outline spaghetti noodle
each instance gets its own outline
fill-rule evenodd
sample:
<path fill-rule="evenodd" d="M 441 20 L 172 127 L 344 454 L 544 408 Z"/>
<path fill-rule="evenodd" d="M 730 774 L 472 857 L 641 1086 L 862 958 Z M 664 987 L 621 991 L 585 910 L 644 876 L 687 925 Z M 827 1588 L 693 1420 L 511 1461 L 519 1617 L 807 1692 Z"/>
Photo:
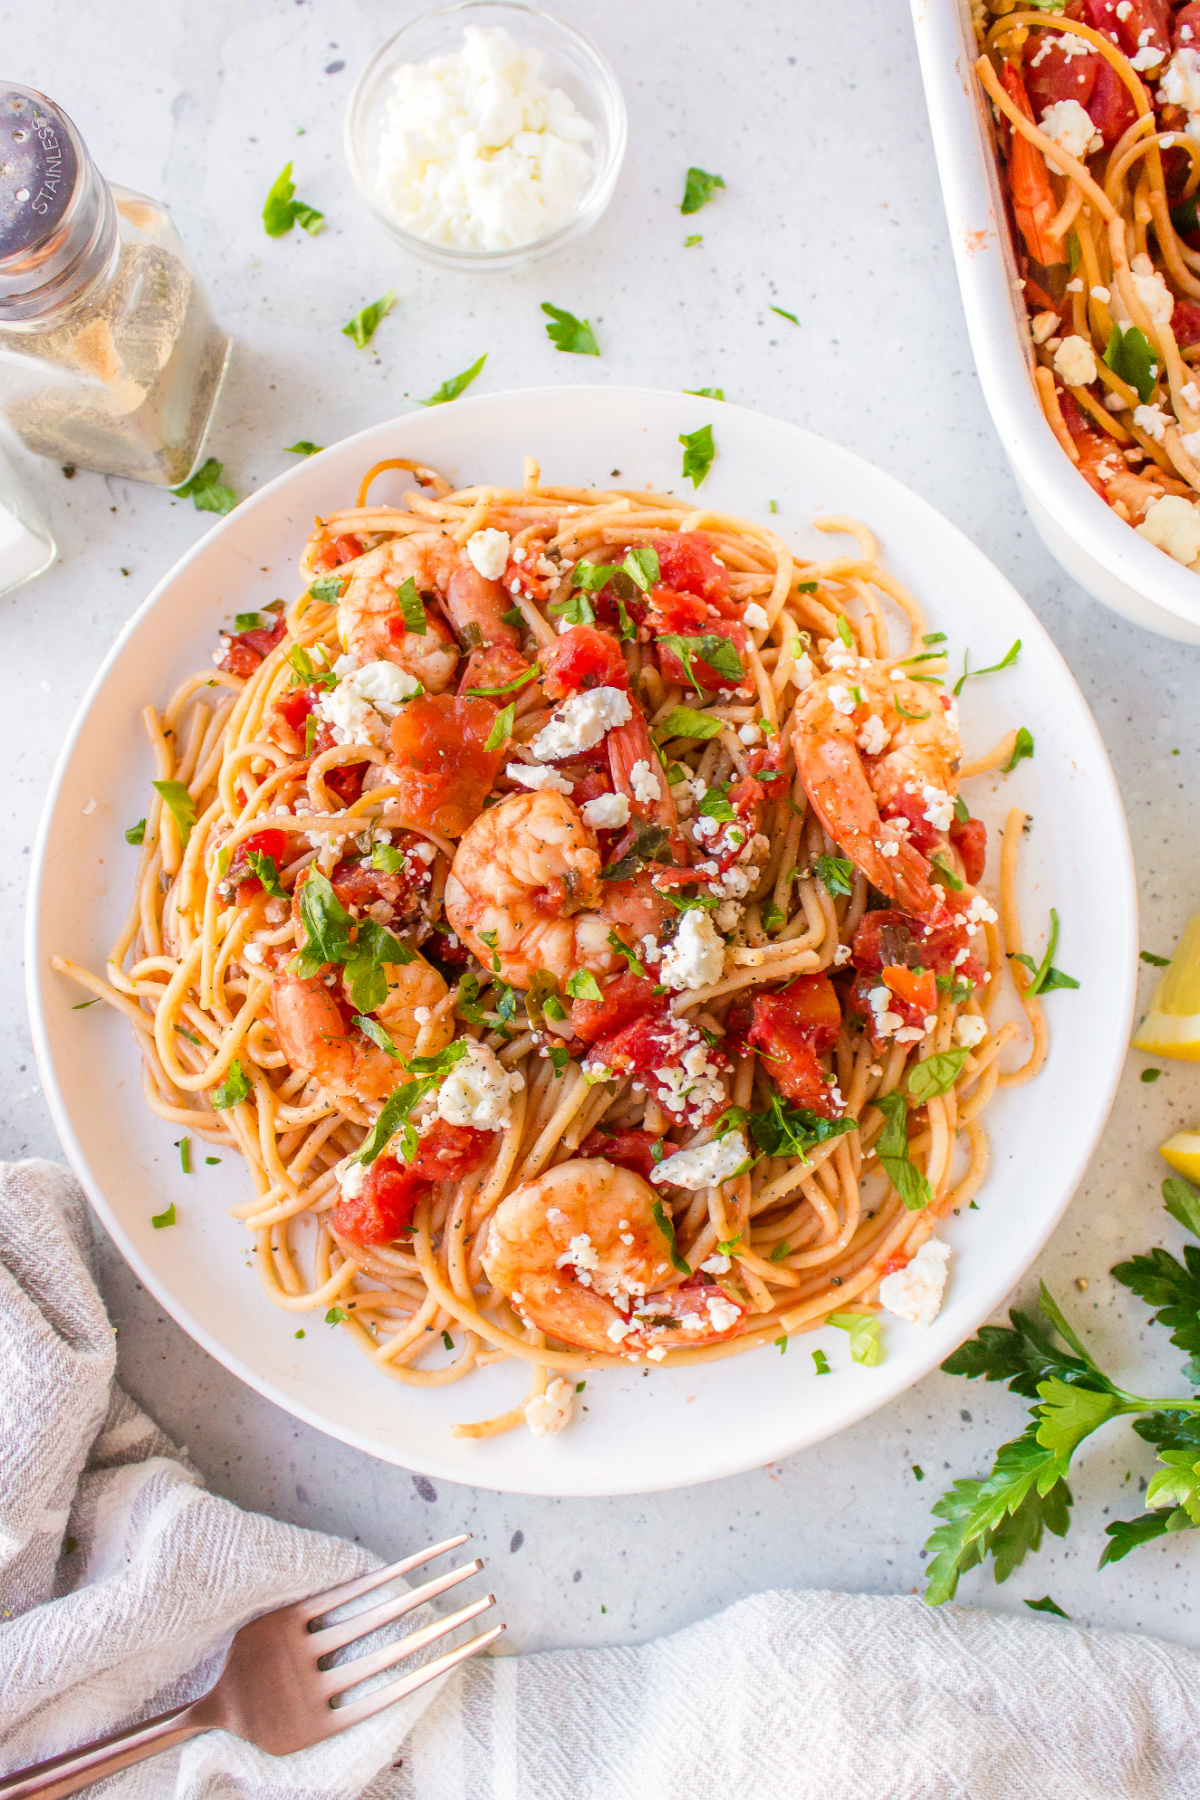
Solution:
<path fill-rule="evenodd" d="M 992 0 L 975 8 L 981 55 L 975 67 L 998 124 L 1022 285 L 1030 317 L 1037 395 L 1056 439 L 1095 492 L 1140 534 L 1184 564 L 1200 572 L 1200 389 L 1192 374 L 1200 355 L 1200 6 L 1157 0 L 1069 0 L 1059 11 L 1013 9 L 1011 0 Z"/>
<path fill-rule="evenodd" d="M 959 794 L 959 776 L 998 766 L 1012 740 L 964 770 L 941 633 L 927 633 L 918 601 L 881 567 L 870 531 L 849 518 L 815 522 L 855 540 L 852 551 L 805 564 L 767 527 L 650 492 L 547 488 L 529 461 L 522 489 L 462 489 L 407 461 L 371 469 L 355 506 L 318 522 L 301 558 L 301 596 L 222 639 L 218 668 L 193 674 L 145 724 L 157 764 L 134 897 L 102 978 L 60 958 L 55 965 L 126 1014 L 143 1051 L 145 1099 L 160 1118 L 245 1157 L 255 1195 L 232 1209 L 253 1235 L 262 1288 L 277 1307 L 338 1322 L 381 1373 L 410 1386 L 443 1385 L 504 1357 L 530 1365 L 531 1392 L 504 1415 L 454 1430 L 481 1437 L 523 1421 L 544 1433 L 569 1417 L 574 1372 L 635 1362 L 696 1363 L 769 1344 L 837 1317 L 861 1327 L 943 1218 L 977 1192 L 989 1164 L 981 1114 L 997 1089 L 1035 1074 L 1047 1046 L 1025 965 L 1012 964 L 1034 1039 L 1023 1067 L 1001 1073 L 1000 1055 L 1018 1027 L 991 1023 L 1008 946 L 1020 950 L 1014 875 L 1024 815 L 1012 812 L 1004 832 L 1002 919 L 978 893 L 986 834 Z M 386 467 L 413 471 L 418 485 L 397 506 L 367 504 L 372 481 Z M 912 642 L 895 658 L 888 637 L 897 620 Z"/>

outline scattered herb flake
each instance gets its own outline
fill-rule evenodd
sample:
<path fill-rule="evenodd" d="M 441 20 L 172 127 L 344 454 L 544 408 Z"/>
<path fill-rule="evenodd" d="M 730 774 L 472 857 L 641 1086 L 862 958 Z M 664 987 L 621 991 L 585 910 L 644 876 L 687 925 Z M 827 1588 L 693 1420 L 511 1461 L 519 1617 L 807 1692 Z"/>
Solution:
<path fill-rule="evenodd" d="M 694 488 L 698 488 L 707 475 L 716 456 L 711 423 L 688 434 L 680 434 L 678 441 L 684 448 L 682 468 L 682 478 L 691 480 Z"/>
<path fill-rule="evenodd" d="M 545 328 L 548 337 L 560 352 L 600 356 L 599 347 L 590 322 L 586 320 L 581 320 L 568 311 L 544 301 L 540 308 L 551 321 Z"/>
<path fill-rule="evenodd" d="M 237 498 L 232 489 L 220 481 L 223 465 L 217 459 L 209 457 L 197 472 L 181 485 L 170 490 L 177 498 L 191 498 L 197 510 L 223 515 L 227 514 L 237 505 Z"/>
<path fill-rule="evenodd" d="M 151 1216 L 151 1224 L 154 1229 L 161 1229 L 175 1225 L 177 1221 L 175 1206 L 173 1201 L 163 1213 Z"/>
<path fill-rule="evenodd" d="M 342 327 L 342 335 L 348 336 L 359 349 L 365 348 L 371 341 L 379 325 L 395 305 L 395 290 L 389 290 L 385 295 L 364 307 Z"/>
<path fill-rule="evenodd" d="M 428 407 L 450 402 L 459 397 L 471 384 L 481 372 L 488 357 L 485 352 L 475 363 L 459 374 L 443 382 L 432 396 L 420 403 Z"/>

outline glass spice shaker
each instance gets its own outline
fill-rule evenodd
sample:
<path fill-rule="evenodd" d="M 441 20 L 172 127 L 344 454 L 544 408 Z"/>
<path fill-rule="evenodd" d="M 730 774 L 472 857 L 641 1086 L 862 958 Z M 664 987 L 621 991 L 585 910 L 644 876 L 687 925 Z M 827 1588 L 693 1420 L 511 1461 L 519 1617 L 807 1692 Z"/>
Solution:
<path fill-rule="evenodd" d="M 103 180 L 69 117 L 39 92 L 0 82 L 0 411 L 30 450 L 53 460 L 172 487 L 188 479 L 198 460 L 229 356 L 229 339 L 220 329 L 167 210 L 160 202 Z"/>

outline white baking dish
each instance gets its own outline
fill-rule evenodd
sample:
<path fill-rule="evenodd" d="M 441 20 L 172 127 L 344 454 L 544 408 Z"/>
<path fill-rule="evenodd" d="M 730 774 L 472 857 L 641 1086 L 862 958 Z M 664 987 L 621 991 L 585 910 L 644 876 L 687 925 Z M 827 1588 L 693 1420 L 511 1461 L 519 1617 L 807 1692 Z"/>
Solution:
<path fill-rule="evenodd" d="M 1061 449 L 1046 422 L 1035 393 L 1026 320 L 983 100 L 973 69 L 976 51 L 967 0 L 910 0 L 933 139 L 968 328 L 985 398 L 1031 517 L 1051 553 L 1080 584 L 1110 608 L 1161 636 L 1200 644 L 1200 577 L 1142 539 L 1095 494 Z"/>

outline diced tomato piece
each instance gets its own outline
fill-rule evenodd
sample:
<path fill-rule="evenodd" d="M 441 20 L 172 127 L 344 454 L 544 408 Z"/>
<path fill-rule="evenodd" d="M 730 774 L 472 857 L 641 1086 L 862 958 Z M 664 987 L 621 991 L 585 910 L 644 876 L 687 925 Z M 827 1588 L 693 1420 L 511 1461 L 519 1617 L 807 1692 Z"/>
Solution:
<path fill-rule="evenodd" d="M 588 624 L 572 627 L 558 638 L 544 658 L 543 690 L 554 701 L 602 685 L 628 690 L 628 675 L 619 644 L 611 634 Z"/>
<path fill-rule="evenodd" d="M 1085 9 L 1088 22 L 1115 42 L 1127 57 L 1133 57 L 1141 46 L 1151 45 L 1166 52 L 1170 49 L 1170 0 L 1085 0 Z"/>
<path fill-rule="evenodd" d="M 1192 300 L 1176 299 L 1170 323 L 1178 344 L 1182 347 L 1189 347 L 1200 343 L 1200 304 Z M 1196 47 L 1200 50 L 1200 33 Z"/>
<path fill-rule="evenodd" d="M 589 1045 L 612 1035 L 642 1015 L 665 1013 L 668 1009 L 667 996 L 655 996 L 653 982 L 624 971 L 603 989 L 601 1001 L 578 999 L 573 1001 L 570 1020 L 573 1034 Z"/>
<path fill-rule="evenodd" d="M 481 811 L 507 752 L 504 743 L 491 750 L 485 748 L 500 711 L 491 700 L 443 695 L 416 697 L 401 710 L 391 726 L 391 763 L 399 793 L 395 802 L 400 813 L 417 825 L 431 827 L 450 837 L 460 837 Z"/>
<path fill-rule="evenodd" d="M 739 617 L 739 609 L 729 598 L 729 571 L 717 561 L 708 537 L 702 533 L 676 533 L 671 537 L 653 541 L 653 546 L 659 558 L 660 579 L 665 587 L 697 596 L 712 605 L 727 618 Z"/>
<path fill-rule="evenodd" d="M 887 819 L 902 818 L 907 822 L 909 839 L 916 849 L 927 857 L 942 841 L 938 830 L 926 818 L 927 801 L 918 793 L 909 793 L 902 787 L 880 812 Z"/>
<path fill-rule="evenodd" d="M 429 1190 L 429 1182 L 393 1157 L 383 1154 L 368 1167 L 360 1192 L 352 1198 L 342 1198 L 332 1210 L 330 1221 L 333 1231 L 365 1247 L 392 1243 L 410 1224 L 418 1202 Z"/>
<path fill-rule="evenodd" d="M 653 1152 L 660 1145 L 663 1153 L 658 1160 L 664 1160 L 678 1148 L 641 1129 L 632 1129 L 627 1131 L 609 1134 L 600 1130 L 593 1131 L 579 1148 L 578 1155 L 583 1158 L 602 1158 L 620 1167 L 628 1169 L 648 1180 L 657 1164 Z"/>
<path fill-rule="evenodd" d="M 345 908 L 353 906 L 365 911 L 382 901 L 400 915 L 413 911 L 422 892 L 428 885 L 428 864 L 411 854 L 413 847 L 426 841 L 413 833 L 404 833 L 397 838 L 392 847 L 407 855 L 404 867 L 392 873 L 366 864 L 360 859 L 341 859 L 333 869 L 329 878 L 338 899 Z"/>
<path fill-rule="evenodd" d="M 743 672 L 741 677 L 735 678 L 714 668 L 697 655 L 692 656 L 692 676 L 674 649 L 659 642 L 658 647 L 660 669 L 665 681 L 692 687 L 696 683 L 709 690 L 742 688 L 746 685 L 745 671 L 748 635 L 741 623 L 709 615 L 691 629 L 680 631 L 676 625 L 661 626 L 656 618 L 653 622 L 656 635 L 661 635 L 663 629 L 682 636 L 710 635 L 725 638 L 733 645 Z M 655 590 L 652 599 L 656 599 L 659 590 Z"/>
<path fill-rule="evenodd" d="M 1098 52 L 1067 55 L 1066 46 L 1074 50 L 1081 44 L 1079 39 L 1063 39 L 1058 33 L 1031 34 L 1024 56 L 1024 73 L 1026 89 L 1036 121 L 1040 121 L 1047 106 L 1070 99 L 1086 109 L 1095 83 L 1098 67 L 1103 59 Z"/>
<path fill-rule="evenodd" d="M 370 764 L 364 762 L 338 766 L 325 770 L 323 777 L 326 787 L 338 797 L 344 807 L 351 805 L 361 797 L 363 782 Z M 328 747 L 318 742 L 317 750 Z"/>
<path fill-rule="evenodd" d="M 644 1350 L 662 1346 L 683 1348 L 725 1341 L 743 1332 L 750 1308 L 733 1290 L 707 1281 L 701 1276 L 671 1289 L 657 1291 L 638 1304 L 644 1320 L 638 1331 L 622 1340 L 631 1348 Z M 740 1314 L 732 1325 L 714 1325 L 709 1307 L 710 1298 L 721 1302 L 721 1312 L 725 1317 L 725 1302 Z M 693 1320 L 690 1328 L 684 1321 Z"/>
<path fill-rule="evenodd" d="M 1086 109 L 1097 132 L 1102 136 L 1104 149 L 1111 148 L 1134 121 L 1137 116 L 1137 108 L 1130 92 L 1123 80 L 1106 60 L 1102 60 L 1098 68 L 1092 94 Z"/>
<path fill-rule="evenodd" d="M 972 886 L 976 886 L 982 877 L 985 868 L 987 828 L 982 820 L 974 818 L 961 822 L 956 818 L 950 828 L 949 835 L 962 860 L 966 880 Z"/>
<path fill-rule="evenodd" d="M 880 1279 L 905 1268 L 912 1259 L 912 1253 L 905 1250 L 899 1250 L 885 1261 L 879 1272 Z"/>
<path fill-rule="evenodd" d="M 229 636 L 225 655 L 219 666 L 223 672 L 229 672 L 244 678 L 251 676 L 286 634 L 286 620 L 281 613 L 270 628 L 259 628 Z"/>
<path fill-rule="evenodd" d="M 1188 47 L 1200 50 L 1200 0 L 1189 0 L 1175 14 L 1172 23 L 1172 43 L 1175 48 Z"/>
<path fill-rule="evenodd" d="M 655 586 L 648 597 L 646 619 L 654 634 L 670 633 L 688 636 L 700 634 L 708 629 L 713 617 L 707 604 L 697 597 L 685 592 L 673 590 L 664 584 Z"/>
<path fill-rule="evenodd" d="M 488 647 L 472 651 L 465 663 L 458 687 L 459 694 L 466 694 L 471 690 L 503 687 L 529 674 L 529 664 L 514 645 L 503 640 L 498 640 Z M 526 691 L 523 686 L 498 697 L 498 704 L 503 704 Z"/>
<path fill-rule="evenodd" d="M 888 965 L 882 969 L 882 980 L 896 998 L 923 1018 L 936 1010 L 937 1002 L 936 976 L 932 970 L 927 969 L 919 975 L 905 965 Z"/>
<path fill-rule="evenodd" d="M 429 1181 L 457 1181 L 477 1168 L 487 1159 L 500 1140 L 494 1131 L 456 1125 L 439 1118 L 419 1140 L 417 1151 L 410 1166 L 413 1173 Z"/>
<path fill-rule="evenodd" d="M 313 712 L 320 697 L 320 690 L 313 686 L 292 687 L 273 702 L 273 710 L 288 728 L 304 741 L 307 717 Z"/>
<path fill-rule="evenodd" d="M 866 912 L 852 943 L 852 963 L 857 969 L 877 978 L 885 967 L 902 965 L 911 969 L 919 966 L 942 976 L 957 975 L 959 979 L 978 981 L 983 973 L 972 953 L 960 964 L 954 960 L 962 949 L 970 951 L 971 939 L 967 936 L 962 913 L 948 903 L 958 897 L 950 893 L 945 904 L 928 924 L 894 908 Z"/>
<path fill-rule="evenodd" d="M 581 807 L 589 801 L 613 791 L 611 779 L 607 769 L 593 769 L 575 783 L 572 797 L 576 805 Z"/>
<path fill-rule="evenodd" d="M 238 885 L 238 900 L 241 905 L 262 890 L 262 883 L 258 876 L 250 872 L 250 858 L 252 854 L 270 857 L 278 869 L 286 854 L 287 838 L 283 830 L 269 829 L 251 835 L 237 847 L 228 872 L 228 879 Z"/>
<path fill-rule="evenodd" d="M 838 1117 L 840 1112 L 818 1058 L 816 1045 L 829 1049 L 841 1026 L 841 1008 L 835 991 L 826 976 L 804 978 L 778 995 L 756 995 L 753 1001 L 753 1019 L 747 1042 L 761 1053 L 771 1078 L 788 1098 L 827 1117 Z M 814 983 L 824 983 L 827 993 Z"/>
<path fill-rule="evenodd" d="M 347 534 L 334 539 L 323 547 L 314 560 L 314 566 L 321 572 L 325 573 L 342 564 L 356 558 L 362 554 L 363 546 L 356 536 Z"/>

